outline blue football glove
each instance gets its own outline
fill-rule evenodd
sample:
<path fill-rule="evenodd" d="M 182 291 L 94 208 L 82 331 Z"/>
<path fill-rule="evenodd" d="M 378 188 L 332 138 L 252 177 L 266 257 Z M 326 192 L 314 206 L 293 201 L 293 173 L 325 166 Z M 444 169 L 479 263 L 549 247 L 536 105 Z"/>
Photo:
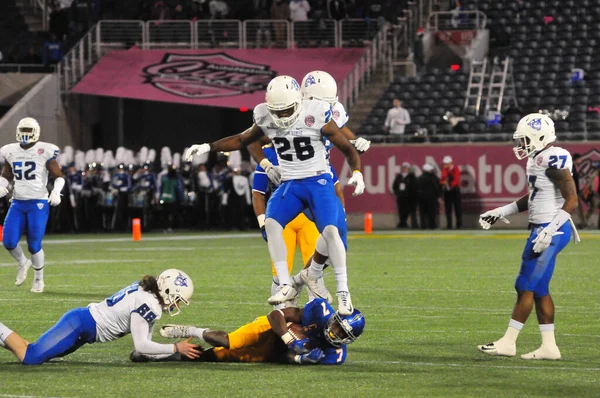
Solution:
<path fill-rule="evenodd" d="M 304 338 L 306 339 L 294 339 L 290 342 L 287 345 L 289 349 L 297 354 L 304 354 L 310 351 L 304 346 L 309 342 L 309 338 Z"/>
<path fill-rule="evenodd" d="M 265 226 L 262 226 L 261 228 L 261 232 L 263 239 L 267 242 L 268 242 L 267 235 L 266 231 Z"/>
<path fill-rule="evenodd" d="M 307 354 L 300 355 L 298 359 L 299 363 L 302 364 L 318 364 L 324 359 L 325 355 L 321 349 L 319 348 L 315 348 Z"/>

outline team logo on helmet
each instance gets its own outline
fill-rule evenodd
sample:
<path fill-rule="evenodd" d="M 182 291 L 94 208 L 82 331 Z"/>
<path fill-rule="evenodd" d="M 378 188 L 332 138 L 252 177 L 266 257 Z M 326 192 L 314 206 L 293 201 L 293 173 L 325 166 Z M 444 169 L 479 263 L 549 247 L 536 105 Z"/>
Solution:
<path fill-rule="evenodd" d="M 174 285 L 177 286 L 188 287 L 187 278 L 185 277 L 180 273 L 179 273 L 174 282 Z"/>
<path fill-rule="evenodd" d="M 276 71 L 270 70 L 270 66 L 253 63 L 232 57 L 225 53 L 202 54 L 198 55 L 192 54 L 184 54 L 166 53 L 160 62 L 146 66 L 143 70 L 144 83 L 150 84 L 160 90 L 181 97 L 195 99 L 211 98 L 242 95 L 265 90 L 272 78 L 277 75 Z"/>
<path fill-rule="evenodd" d="M 532 120 L 527 124 L 531 127 L 531 128 L 537 131 L 540 131 L 542 127 L 542 125 L 541 118 L 536 118 Z"/>
<path fill-rule="evenodd" d="M 43 148 L 39 148 L 41 149 L 38 149 L 37 153 L 40 155 L 42 155 L 44 153 L 44 149 Z"/>
<path fill-rule="evenodd" d="M 311 115 L 307 115 L 309 116 L 306 116 L 304 121 L 305 125 L 309 127 L 313 126 L 315 122 L 315 118 Z"/>
<path fill-rule="evenodd" d="M 306 79 L 305 83 L 305 87 L 316 84 L 316 81 L 313 75 L 309 75 Z"/>
<path fill-rule="evenodd" d="M 292 79 L 291 84 L 293 89 L 297 91 L 300 91 L 300 86 L 296 80 L 294 79 Z"/>

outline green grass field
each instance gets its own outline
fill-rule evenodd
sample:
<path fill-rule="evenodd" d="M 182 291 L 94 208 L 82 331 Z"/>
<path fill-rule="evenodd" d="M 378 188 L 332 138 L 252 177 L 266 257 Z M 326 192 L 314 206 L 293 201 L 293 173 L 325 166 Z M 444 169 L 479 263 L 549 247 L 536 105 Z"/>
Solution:
<path fill-rule="evenodd" d="M 559 257 L 551 289 L 557 308 L 557 341 L 564 359 L 556 362 L 529 362 L 516 358 L 488 358 L 476 350 L 476 345 L 491 342 L 504 334 L 515 298 L 513 284 L 527 231 L 509 233 L 475 232 L 460 233 L 351 235 L 348 261 L 350 286 L 355 306 L 365 314 L 367 326 L 361 338 L 349 348 L 348 361 L 341 367 L 313 366 L 307 367 L 266 364 L 168 363 L 134 364 L 127 359 L 133 347 L 130 335 L 114 343 L 88 345 L 71 355 L 34 368 L 20 365 L 8 351 L 0 350 L 0 396 L 73 397 L 161 397 L 278 397 L 293 396 L 370 397 L 425 396 L 541 396 L 600 396 L 600 347 L 598 343 L 600 304 L 598 254 L 599 234 L 582 233 L 583 243 L 569 245 Z M 32 341 L 51 326 L 68 310 L 102 300 L 147 273 L 156 274 L 172 266 L 188 272 L 195 282 L 194 302 L 175 318 L 163 317 L 159 324 L 177 322 L 230 331 L 269 312 L 270 266 L 266 245 L 259 235 L 145 235 L 143 242 L 132 242 L 122 235 L 50 237 L 46 240 L 46 291 L 41 296 L 29 293 L 33 271 L 22 287 L 13 286 L 16 273 L 12 258 L 4 250 L 0 262 L 0 321 Z M 519 355 L 538 348 L 541 340 L 534 315 L 521 334 L 517 347 Z M 332 272 L 326 270 L 328 287 L 335 290 Z M 155 341 L 167 341 L 158 336 Z"/>

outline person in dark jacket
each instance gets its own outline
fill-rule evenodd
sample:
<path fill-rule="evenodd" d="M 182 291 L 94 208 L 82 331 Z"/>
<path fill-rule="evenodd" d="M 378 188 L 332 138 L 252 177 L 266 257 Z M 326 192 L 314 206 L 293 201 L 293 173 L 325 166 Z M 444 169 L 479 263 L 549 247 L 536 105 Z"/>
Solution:
<path fill-rule="evenodd" d="M 392 188 L 396 197 L 399 219 L 398 228 L 407 228 L 408 226 L 407 221 L 410 216 L 411 222 L 411 228 L 418 228 L 416 213 L 416 199 L 417 193 L 416 178 L 410 167 L 409 162 L 404 162 L 401 167 L 401 172 L 395 176 Z"/>
<path fill-rule="evenodd" d="M 421 229 L 437 229 L 438 201 L 441 194 L 441 186 L 438 178 L 434 173 L 435 168 L 431 165 L 426 163 L 422 168 L 423 172 L 417 179 L 417 193 L 420 216 L 420 221 Z"/>

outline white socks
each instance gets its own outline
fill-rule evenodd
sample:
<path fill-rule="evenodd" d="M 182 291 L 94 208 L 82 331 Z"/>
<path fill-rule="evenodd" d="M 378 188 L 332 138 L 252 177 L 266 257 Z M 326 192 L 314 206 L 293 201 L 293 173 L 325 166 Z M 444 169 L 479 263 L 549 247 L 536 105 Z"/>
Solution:
<path fill-rule="evenodd" d="M 323 274 L 324 264 L 320 264 L 316 262 L 315 263 L 314 257 L 311 262 L 310 266 L 308 270 L 308 273 L 311 279 L 316 279 L 323 276 Z"/>
<path fill-rule="evenodd" d="M 6 338 L 14 332 L 2 323 L 0 321 L 0 346 L 5 347 L 4 341 L 5 343 Z"/>
<path fill-rule="evenodd" d="M 31 258 L 34 270 L 34 279 L 37 280 L 43 280 L 43 275 L 44 261 L 45 257 L 43 249 L 40 250 L 40 251 L 34 254 L 32 254 Z"/>
<path fill-rule="evenodd" d="M 25 256 L 23 251 L 19 244 L 13 249 L 8 251 L 15 260 L 16 260 L 19 265 L 19 266 L 23 266 L 26 263 L 27 259 Z"/>
<path fill-rule="evenodd" d="M 510 344 L 516 344 L 516 341 L 518 336 L 524 325 L 524 324 L 513 319 L 512 318 L 509 322 L 509 326 L 508 326 L 507 330 L 501 340 L 502 340 Z"/>
<path fill-rule="evenodd" d="M 209 329 L 205 328 L 199 328 L 191 326 L 191 327 L 188 328 L 188 333 L 190 337 L 194 337 L 204 342 L 205 341 L 203 335 L 203 333 L 207 330 Z"/>
<path fill-rule="evenodd" d="M 539 328 L 542 338 L 542 344 L 543 346 L 552 347 L 556 346 L 555 336 L 554 333 L 554 328 L 555 330 L 554 324 L 541 324 L 540 323 Z"/>
<path fill-rule="evenodd" d="M 334 269 L 335 278 L 337 283 L 337 291 L 339 292 L 343 291 L 348 292 L 348 284 L 346 262 L 346 253 L 345 248 L 341 239 L 337 228 L 332 225 L 325 227 L 322 234 L 327 244 L 327 248 L 329 252 L 329 257 L 331 260 L 332 265 Z"/>
<path fill-rule="evenodd" d="M 287 249 L 282 235 L 283 229 L 281 225 L 272 218 L 268 218 L 265 223 L 265 227 L 268 238 L 268 249 L 281 285 L 291 285 L 291 281 L 288 269 L 287 260 Z"/>

